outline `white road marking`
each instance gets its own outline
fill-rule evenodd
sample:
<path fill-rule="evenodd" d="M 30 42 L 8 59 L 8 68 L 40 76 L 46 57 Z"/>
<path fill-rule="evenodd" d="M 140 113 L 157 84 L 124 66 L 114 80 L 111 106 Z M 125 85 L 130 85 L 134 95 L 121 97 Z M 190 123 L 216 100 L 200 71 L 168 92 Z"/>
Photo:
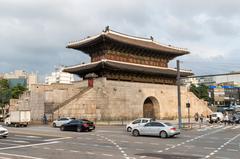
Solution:
<path fill-rule="evenodd" d="M 55 141 L 69 139 L 73 137 L 62 137 L 64 138 L 60 138 L 48 139 L 42 141 Z"/>
<path fill-rule="evenodd" d="M 19 135 L 15 135 L 13 136 L 22 137 L 31 138 L 35 138 L 38 139 L 43 137 L 37 136 L 31 136 Z"/>
<path fill-rule="evenodd" d="M 222 145 L 219 147 L 222 148 L 234 140 L 240 136 L 240 134 L 239 134 L 235 136 L 226 142 Z M 205 156 L 205 158 L 210 158 L 208 157 L 212 156 L 217 152 L 219 151 L 217 150 L 218 148 L 216 150 L 209 154 L 210 155 Z M 228 148 L 228 150 L 229 150 L 229 149 Z M 232 150 L 233 150 L 233 149 L 232 148 Z"/>
<path fill-rule="evenodd" d="M 130 141 L 121 141 L 119 142 L 127 143 Z"/>
<path fill-rule="evenodd" d="M 14 146 L 19 145 L 21 144 L 19 144 L 7 143 L 1 142 L 0 144 L 5 145 L 16 145 Z"/>
<path fill-rule="evenodd" d="M 30 156 L 20 155 L 7 153 L 1 153 L 0 151 L 0 155 L 11 156 L 24 158 L 35 159 L 45 159 L 43 158 L 34 157 Z"/>
<path fill-rule="evenodd" d="M 229 159 L 231 158 L 223 157 L 214 157 L 217 159 Z"/>
<path fill-rule="evenodd" d="M 0 158 L 1 159 L 11 159 L 13 158 L 1 157 Z"/>
<path fill-rule="evenodd" d="M 46 145 L 60 143 L 57 141 L 52 141 L 54 142 L 40 143 L 36 144 L 22 145 L 15 146 L 9 147 L 0 148 L 0 150 L 5 150 L 14 149 L 23 148 L 35 146 Z"/>
<path fill-rule="evenodd" d="M 74 152 L 75 153 L 80 152 L 75 150 L 70 150 L 70 152 Z"/>
<path fill-rule="evenodd" d="M 110 156 L 110 157 L 114 155 L 108 154 L 101 154 L 105 156 Z"/>
<path fill-rule="evenodd" d="M 96 153 L 90 152 L 85 152 L 90 155 L 94 155 Z"/>
<path fill-rule="evenodd" d="M 234 149 L 227 149 L 227 151 L 236 152 L 238 152 L 238 150 Z"/>
<path fill-rule="evenodd" d="M 10 140 L 6 139 L 3 141 L 7 141 L 17 143 L 29 143 L 31 142 L 19 140 Z"/>
<path fill-rule="evenodd" d="M 51 149 L 49 147 L 44 147 L 43 149 L 47 150 Z"/>
<path fill-rule="evenodd" d="M 64 149 L 55 149 L 58 151 L 64 151 Z"/>
<path fill-rule="evenodd" d="M 217 148 L 209 147 L 204 147 L 204 149 L 212 150 Z"/>

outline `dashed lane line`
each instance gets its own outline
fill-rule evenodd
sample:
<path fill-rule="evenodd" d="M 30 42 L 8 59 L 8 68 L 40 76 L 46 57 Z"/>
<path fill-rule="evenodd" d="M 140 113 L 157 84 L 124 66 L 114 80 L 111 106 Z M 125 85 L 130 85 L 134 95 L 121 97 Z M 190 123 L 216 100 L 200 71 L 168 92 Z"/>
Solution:
<path fill-rule="evenodd" d="M 205 158 L 209 158 L 214 155 L 219 151 L 222 149 L 231 142 L 240 136 L 240 134 L 237 135 L 230 139 L 218 148 L 214 150 L 214 151 L 209 154 L 205 156 Z"/>
<path fill-rule="evenodd" d="M 123 147 L 121 147 L 114 141 L 102 135 L 97 134 L 96 136 L 100 137 L 100 138 L 104 139 L 109 142 L 111 142 L 114 146 L 115 144 L 115 146 L 121 153 L 124 157 L 126 159 L 131 159 L 129 158 L 136 159 L 133 157 L 129 157 L 126 152 L 121 148 Z"/>
<path fill-rule="evenodd" d="M 186 144 L 187 143 L 200 139 L 208 135 L 211 135 L 224 130 L 232 127 L 230 126 L 226 126 L 228 127 L 225 127 L 221 129 L 216 130 L 205 134 L 203 134 L 194 138 L 187 140 L 184 142 L 174 145 L 171 146 L 161 150 L 157 151 L 158 152 L 162 153 L 163 151 L 167 151 L 174 148 L 179 147 Z"/>

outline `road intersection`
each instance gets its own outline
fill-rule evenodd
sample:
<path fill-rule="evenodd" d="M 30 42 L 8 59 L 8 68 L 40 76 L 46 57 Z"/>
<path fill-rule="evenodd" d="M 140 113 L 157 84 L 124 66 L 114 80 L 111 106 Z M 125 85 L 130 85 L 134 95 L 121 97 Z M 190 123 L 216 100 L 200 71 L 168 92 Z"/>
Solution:
<path fill-rule="evenodd" d="M 205 126 L 200 129 L 188 130 L 183 130 L 180 136 L 174 138 L 162 139 L 158 137 L 145 137 L 147 136 L 134 137 L 125 131 L 124 127 L 120 126 L 101 126 L 92 132 L 83 132 L 79 133 L 75 132 L 62 132 L 55 128 L 47 127 L 42 128 L 34 126 L 27 128 L 9 128 L 10 133 L 8 139 L 0 139 L 0 159 L 22 159 L 26 158 L 39 159 L 75 159 L 79 158 L 88 159 L 105 159 L 109 158 L 120 159 L 136 159 L 145 158 L 154 159 L 158 158 L 165 159 L 198 159 L 203 158 L 226 159 L 239 159 L 240 153 L 240 125 L 233 126 L 216 125 L 212 126 Z"/>

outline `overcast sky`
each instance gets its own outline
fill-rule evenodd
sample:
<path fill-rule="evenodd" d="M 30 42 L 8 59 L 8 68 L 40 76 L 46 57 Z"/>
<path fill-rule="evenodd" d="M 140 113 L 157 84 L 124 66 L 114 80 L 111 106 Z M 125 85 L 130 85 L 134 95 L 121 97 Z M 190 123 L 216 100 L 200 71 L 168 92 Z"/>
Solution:
<path fill-rule="evenodd" d="M 238 0 L 166 0 L 99 0 L 41 0 L 37 1 L 31 0 L 0 0 L 0 72 L 9 72 L 19 68 L 29 72 L 37 72 L 42 77 L 52 72 L 57 65 L 71 65 L 78 64 L 82 62 L 89 62 L 89 57 L 81 52 L 65 48 L 67 43 L 70 41 L 83 39 L 87 36 L 98 34 L 108 25 L 114 30 L 131 35 L 143 37 L 148 37 L 153 36 L 155 40 L 161 43 L 166 44 L 174 45 L 179 47 L 188 48 L 191 54 L 180 58 L 182 67 L 192 70 L 196 75 L 222 73 L 233 71 L 240 71 L 240 1 Z M 175 60 L 171 62 L 171 66 L 175 67 Z"/>

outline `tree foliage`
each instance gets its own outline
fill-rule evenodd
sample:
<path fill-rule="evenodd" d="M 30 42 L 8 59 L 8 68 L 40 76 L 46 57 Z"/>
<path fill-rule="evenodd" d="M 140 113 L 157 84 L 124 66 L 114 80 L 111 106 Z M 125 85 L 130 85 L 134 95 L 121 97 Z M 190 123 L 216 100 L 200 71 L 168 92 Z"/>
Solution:
<path fill-rule="evenodd" d="M 11 98 L 13 98 L 18 99 L 21 94 L 25 91 L 27 90 L 27 88 L 23 86 L 19 85 L 16 86 L 11 89 L 10 89 L 8 81 L 5 79 L 0 79 L 0 107 L 3 108 L 5 104 L 8 104 Z"/>
<path fill-rule="evenodd" d="M 206 101 L 209 101 L 210 97 L 209 99 L 208 86 L 204 85 L 195 86 L 193 83 L 190 88 L 190 91 L 194 93 L 197 97 Z"/>

